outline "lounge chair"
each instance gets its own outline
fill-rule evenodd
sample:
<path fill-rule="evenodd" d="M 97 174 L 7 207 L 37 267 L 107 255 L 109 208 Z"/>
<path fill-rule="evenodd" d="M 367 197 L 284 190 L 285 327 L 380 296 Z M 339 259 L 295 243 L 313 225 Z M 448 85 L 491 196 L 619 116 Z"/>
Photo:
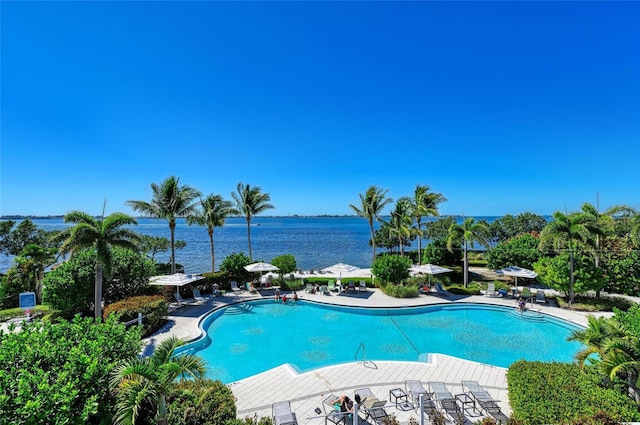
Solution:
<path fill-rule="evenodd" d="M 325 425 L 329 422 L 335 424 L 346 423 L 345 417 L 346 415 L 334 406 L 334 402 L 338 397 L 333 394 L 331 394 L 324 399 L 322 404 L 325 415 Z"/>
<path fill-rule="evenodd" d="M 434 287 L 437 295 L 442 296 L 447 296 L 448 293 L 444 289 L 440 283 L 435 283 Z"/>
<path fill-rule="evenodd" d="M 455 422 L 464 417 L 464 413 L 456 401 L 455 397 L 450 392 L 444 382 L 434 381 L 430 381 L 429 386 L 434 398 L 441 407 L 444 412 Z"/>
<path fill-rule="evenodd" d="M 237 285 L 239 284 L 235 281 L 231 281 L 231 288 L 233 292 L 233 293 L 238 294 L 236 293 L 242 292 L 245 290 Z"/>
<path fill-rule="evenodd" d="M 290 401 L 284 401 L 282 402 L 277 402 L 272 404 L 272 416 L 274 425 L 297 425 L 297 419 L 295 413 L 291 411 Z"/>
<path fill-rule="evenodd" d="M 202 296 L 199 290 L 197 289 L 195 289 L 191 292 L 193 292 L 194 300 L 195 300 L 199 303 L 202 303 L 207 301 L 207 297 Z"/>
<path fill-rule="evenodd" d="M 367 292 L 367 287 L 366 282 L 367 281 L 361 280 L 359 282 L 359 288 L 358 286 L 359 291 Z"/>
<path fill-rule="evenodd" d="M 334 291 L 334 292 L 338 291 L 338 288 L 337 288 L 334 280 L 329 280 L 327 286 L 329 291 Z"/>
<path fill-rule="evenodd" d="M 349 281 L 347 287 L 346 291 L 348 292 L 350 291 L 354 293 L 355 293 L 356 289 L 355 284 L 353 281 Z"/>
<path fill-rule="evenodd" d="M 547 302 L 546 297 L 544 291 L 543 291 L 539 289 L 536 291 L 536 295 L 535 299 L 536 303 L 545 304 L 546 306 Z"/>
<path fill-rule="evenodd" d="M 492 398 L 490 394 L 481 386 L 479 385 L 477 381 L 462 381 L 463 390 L 473 398 L 480 407 L 483 410 L 488 414 L 496 419 L 500 423 L 506 423 L 508 421 L 508 417 L 503 413 L 498 405 L 498 401 Z"/>
<path fill-rule="evenodd" d="M 320 292 L 321 292 L 325 295 L 331 295 L 327 285 L 322 285 L 320 288 Z"/>
<path fill-rule="evenodd" d="M 315 293 L 313 284 L 307 283 L 305 289 L 305 293 Z"/>
<path fill-rule="evenodd" d="M 181 307 L 187 305 L 194 305 L 192 304 L 196 301 L 193 299 L 184 299 L 179 293 L 175 293 L 174 296 L 178 305 L 178 307 Z"/>
<path fill-rule="evenodd" d="M 413 405 L 416 410 L 419 406 L 419 396 L 422 394 L 426 395 L 427 391 L 419 380 L 405 380 L 405 388 L 406 392 L 410 397 Z"/>
<path fill-rule="evenodd" d="M 388 415 L 384 407 L 388 401 L 384 400 L 379 400 L 372 392 L 369 388 L 365 387 L 365 388 L 356 389 L 353 393 L 358 395 L 361 399 L 360 406 L 361 410 L 365 415 L 365 421 L 370 418 L 377 424 L 383 424 L 385 419 Z"/>
<path fill-rule="evenodd" d="M 494 297 L 496 296 L 495 284 L 494 282 L 490 282 L 489 284 L 488 282 L 486 293 L 485 291 L 485 296 Z"/>

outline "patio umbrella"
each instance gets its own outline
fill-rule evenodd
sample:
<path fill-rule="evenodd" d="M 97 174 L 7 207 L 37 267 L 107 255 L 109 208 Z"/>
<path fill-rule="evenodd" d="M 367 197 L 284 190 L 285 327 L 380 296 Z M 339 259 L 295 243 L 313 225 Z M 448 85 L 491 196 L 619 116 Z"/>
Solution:
<path fill-rule="evenodd" d="M 269 263 L 263 262 L 256 262 L 258 263 L 253 263 L 243 267 L 250 272 L 259 272 L 262 276 L 262 272 L 269 271 L 275 271 L 279 270 L 279 268 Z"/>
<path fill-rule="evenodd" d="M 453 270 L 443 267 L 435 265 L 429 264 L 413 266 L 409 269 L 416 273 L 425 273 L 429 275 L 429 286 L 430 284 L 430 276 L 434 274 L 438 274 L 451 272 Z"/>
<path fill-rule="evenodd" d="M 322 269 L 323 272 L 335 273 L 339 273 L 339 279 L 341 279 L 341 276 L 342 272 L 352 272 L 356 270 L 359 270 L 359 267 L 343 263 L 338 263 L 331 266 Z"/>
<path fill-rule="evenodd" d="M 517 277 L 521 277 L 534 279 L 538 274 L 536 272 L 523 268 L 515 266 L 509 266 L 509 267 L 494 271 L 496 274 L 515 277 L 515 286 L 517 286 Z"/>
<path fill-rule="evenodd" d="M 163 275 L 150 277 L 149 285 L 172 286 L 176 286 L 176 293 L 178 293 L 178 288 L 185 285 L 199 280 L 204 279 L 204 277 L 200 275 L 192 274 L 176 273 L 172 275 Z"/>

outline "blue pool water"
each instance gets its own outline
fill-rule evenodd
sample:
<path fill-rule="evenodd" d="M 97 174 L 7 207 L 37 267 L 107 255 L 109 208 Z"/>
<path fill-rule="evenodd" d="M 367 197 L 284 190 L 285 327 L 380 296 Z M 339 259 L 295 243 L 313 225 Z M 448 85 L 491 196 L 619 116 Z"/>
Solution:
<path fill-rule="evenodd" d="M 214 312 L 202 322 L 208 336 L 181 348 L 179 352 L 193 352 L 203 357 L 208 365 L 208 377 L 227 383 L 233 382 L 287 363 L 302 372 L 329 365 L 362 360 L 362 351 L 356 356 L 360 343 L 364 344 L 367 361 L 390 360 L 412 361 L 425 360 L 427 353 L 440 353 L 497 366 L 506 367 L 518 359 L 570 362 L 581 347 L 579 343 L 565 341 L 569 334 L 578 326 L 529 311 L 523 317 L 512 308 L 473 304 L 462 304 L 382 309 L 331 306 L 302 301 L 285 305 L 269 300 L 263 300 L 230 306 Z"/>

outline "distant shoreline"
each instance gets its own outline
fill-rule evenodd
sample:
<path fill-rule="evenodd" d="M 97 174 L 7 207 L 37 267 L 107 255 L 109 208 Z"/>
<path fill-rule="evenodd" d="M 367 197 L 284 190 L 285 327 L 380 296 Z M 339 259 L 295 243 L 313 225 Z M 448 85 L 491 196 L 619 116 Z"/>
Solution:
<path fill-rule="evenodd" d="M 280 218 L 278 219 L 287 218 L 360 218 L 356 215 L 333 215 L 329 214 L 309 215 L 300 215 L 295 214 L 291 215 L 263 215 L 254 217 L 254 219 L 259 218 Z M 0 220 L 13 220 L 36 219 L 40 220 L 45 219 L 63 219 L 65 215 L 46 215 L 42 216 L 36 215 L 0 215 Z M 435 217 L 429 217 L 432 218 L 463 217 L 475 217 L 471 215 L 443 215 Z M 502 217 L 505 215 L 484 215 L 476 217 Z M 140 216 L 136 216 L 135 219 L 153 219 L 152 217 Z M 244 216 L 238 215 L 236 216 L 231 216 L 228 218 L 244 218 Z M 381 217 L 388 217 L 388 215 L 381 215 Z M 99 218 L 99 216 L 94 216 L 95 218 Z M 162 220 L 162 218 L 158 218 L 158 220 Z M 546 214 L 541 216 L 546 217 Z"/>

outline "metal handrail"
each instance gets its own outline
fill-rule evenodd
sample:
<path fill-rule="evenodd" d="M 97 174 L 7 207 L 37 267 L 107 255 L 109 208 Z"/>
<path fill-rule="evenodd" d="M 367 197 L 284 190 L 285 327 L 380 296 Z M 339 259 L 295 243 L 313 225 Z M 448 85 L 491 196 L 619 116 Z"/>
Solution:
<path fill-rule="evenodd" d="M 363 342 L 361 342 L 354 356 L 354 359 L 357 360 L 358 356 L 358 352 L 359 354 L 361 347 L 362 349 L 362 359 L 363 365 L 366 361 L 366 350 L 365 346 Z"/>

